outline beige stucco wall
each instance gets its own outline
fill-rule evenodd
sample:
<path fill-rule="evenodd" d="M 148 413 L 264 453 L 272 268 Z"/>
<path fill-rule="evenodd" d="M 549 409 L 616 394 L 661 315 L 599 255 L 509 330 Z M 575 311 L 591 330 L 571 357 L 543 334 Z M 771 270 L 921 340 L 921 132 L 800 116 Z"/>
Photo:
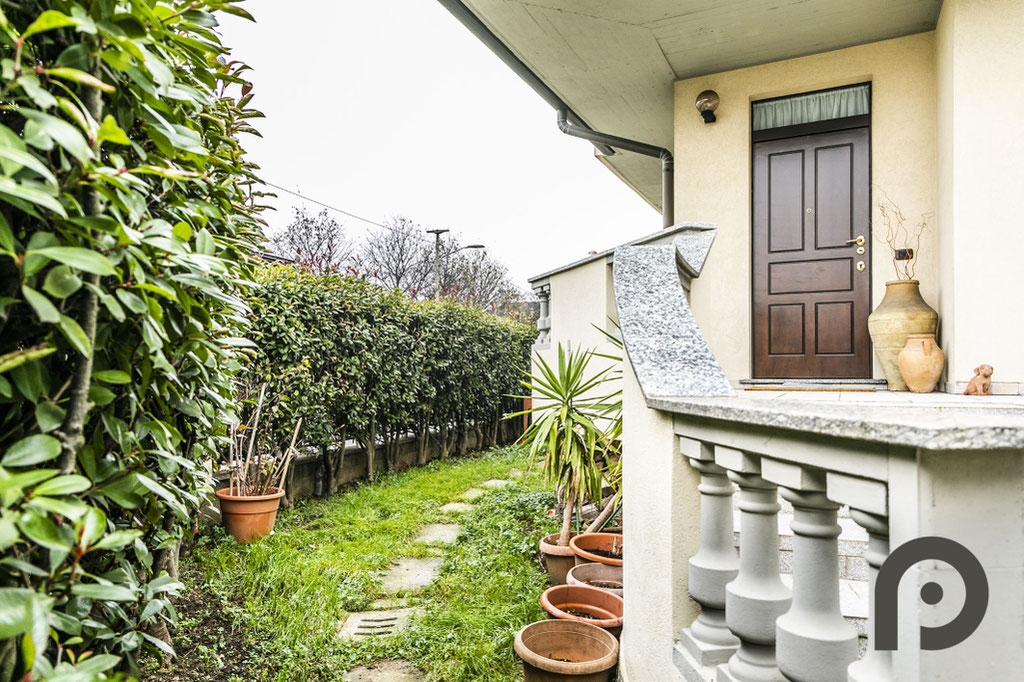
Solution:
<path fill-rule="evenodd" d="M 623 393 L 623 421 L 625 437 L 623 455 L 624 587 L 624 624 L 621 639 L 620 668 L 624 682 L 682 682 L 683 678 L 672 662 L 673 645 L 683 628 L 692 622 L 700 608 L 688 595 L 688 559 L 699 549 L 699 476 L 680 455 L 671 414 L 649 409 L 628 360 L 624 368 Z"/>
<path fill-rule="evenodd" d="M 1013 384 L 1024 382 L 1024 353 L 1020 352 L 1024 329 L 1024 306 L 1019 301 L 1024 288 L 1024 267 L 1020 266 L 1024 247 L 1024 214 L 1021 209 L 1021 192 L 1024 186 L 1024 134 L 1021 129 L 1024 95 L 1024 4 L 1019 0 L 945 0 L 937 29 L 939 153 L 938 162 L 940 253 L 939 259 L 940 309 L 944 326 L 942 340 L 948 359 L 948 377 L 961 391 L 976 365 L 987 362 L 995 367 L 994 381 Z"/>
<path fill-rule="evenodd" d="M 718 234 L 701 277 L 692 284 L 691 305 L 709 345 L 731 380 L 750 377 L 750 299 L 751 163 L 750 106 L 756 100 L 869 81 L 872 85 L 872 182 L 884 190 L 909 216 L 938 211 L 937 185 L 936 90 L 935 33 L 931 32 L 822 54 L 721 73 L 677 82 L 675 123 L 676 189 L 676 219 L 717 222 Z M 937 306 L 937 228 L 933 227 L 922 242 L 917 271 L 924 299 Z M 886 280 L 894 277 L 887 245 L 875 238 L 872 250 L 872 289 L 874 306 L 882 300 Z M 704 89 L 715 89 L 722 99 L 715 124 L 705 124 L 694 107 L 695 96 Z M 873 207 L 873 220 L 879 220 L 877 207 Z M 882 377 L 876 365 L 875 377 Z"/>

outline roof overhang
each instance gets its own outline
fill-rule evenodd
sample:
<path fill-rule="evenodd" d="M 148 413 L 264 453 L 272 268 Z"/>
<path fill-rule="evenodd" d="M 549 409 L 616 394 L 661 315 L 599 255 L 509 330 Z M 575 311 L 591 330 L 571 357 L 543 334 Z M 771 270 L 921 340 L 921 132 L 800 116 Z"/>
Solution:
<path fill-rule="evenodd" d="M 673 149 L 674 81 L 934 30 L 942 0 L 710 0 L 460 0 L 467 8 L 534 74 L 594 130 Z M 600 160 L 652 205 L 660 208 L 661 180 L 658 161 L 626 151 L 610 156 L 599 154 Z"/>

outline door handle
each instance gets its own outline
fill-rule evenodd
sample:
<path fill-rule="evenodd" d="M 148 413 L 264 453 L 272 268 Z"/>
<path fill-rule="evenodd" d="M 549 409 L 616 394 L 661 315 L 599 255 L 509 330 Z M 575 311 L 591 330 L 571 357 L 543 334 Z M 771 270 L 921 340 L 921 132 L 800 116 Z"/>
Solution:
<path fill-rule="evenodd" d="M 852 244 L 856 243 L 859 246 L 863 246 L 866 241 L 864 235 L 858 235 L 855 239 L 846 240 L 845 244 Z"/>

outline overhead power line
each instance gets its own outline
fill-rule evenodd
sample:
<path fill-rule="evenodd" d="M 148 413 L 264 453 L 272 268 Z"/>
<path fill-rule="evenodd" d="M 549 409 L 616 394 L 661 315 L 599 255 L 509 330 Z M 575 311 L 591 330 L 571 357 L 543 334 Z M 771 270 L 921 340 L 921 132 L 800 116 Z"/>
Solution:
<path fill-rule="evenodd" d="M 292 195 L 341 214 L 378 227 L 392 231 L 396 231 L 394 227 L 379 223 L 312 198 L 273 183 L 263 181 L 262 184 Z"/>

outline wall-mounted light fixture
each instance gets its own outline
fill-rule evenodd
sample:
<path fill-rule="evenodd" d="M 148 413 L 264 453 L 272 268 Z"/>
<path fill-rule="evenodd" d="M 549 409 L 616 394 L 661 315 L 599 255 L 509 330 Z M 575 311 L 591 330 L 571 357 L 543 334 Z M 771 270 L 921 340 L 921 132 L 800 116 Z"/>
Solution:
<path fill-rule="evenodd" d="M 696 98 L 695 106 L 700 113 L 705 123 L 712 123 L 716 121 L 715 111 L 720 103 L 720 99 L 718 93 L 712 90 L 704 90 Z"/>

